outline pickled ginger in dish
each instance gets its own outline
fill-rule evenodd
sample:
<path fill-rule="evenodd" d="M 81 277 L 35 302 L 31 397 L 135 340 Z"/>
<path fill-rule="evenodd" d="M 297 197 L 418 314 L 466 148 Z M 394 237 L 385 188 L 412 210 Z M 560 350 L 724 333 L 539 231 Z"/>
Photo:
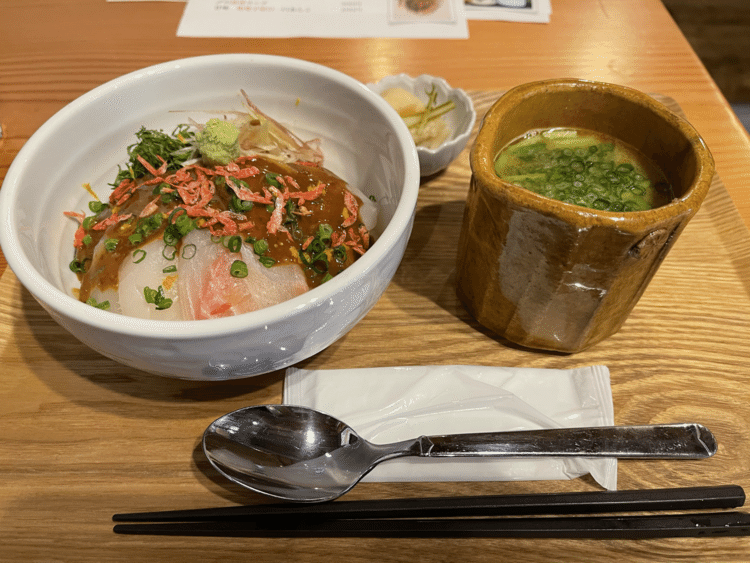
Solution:
<path fill-rule="evenodd" d="M 91 305 L 133 317 L 166 320 L 191 320 L 219 318 L 258 310 L 291 299 L 331 279 L 355 262 L 372 244 L 370 232 L 378 218 L 376 204 L 323 166 L 323 155 L 315 142 L 304 142 L 245 99 L 248 112 L 233 114 L 230 119 L 212 119 L 204 124 L 182 124 L 171 134 L 142 128 L 136 135 L 138 142 L 128 147 L 129 161 L 120 168 L 107 202 L 92 200 L 88 212 L 66 212 L 78 225 L 73 241 L 74 257 L 69 266 L 79 277 L 78 299 Z"/>

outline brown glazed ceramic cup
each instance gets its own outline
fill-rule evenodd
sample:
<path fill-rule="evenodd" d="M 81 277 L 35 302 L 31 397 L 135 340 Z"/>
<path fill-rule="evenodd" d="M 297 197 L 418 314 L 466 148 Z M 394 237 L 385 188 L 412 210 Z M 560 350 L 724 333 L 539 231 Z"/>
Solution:
<path fill-rule="evenodd" d="M 457 271 L 457 294 L 469 311 L 480 323 L 508 341 L 525 347 L 571 353 L 581 351 L 617 332 L 623 324 L 676 239 L 703 202 L 715 171 L 712 156 L 697 132 L 686 121 L 646 94 L 621 86 L 574 79 L 557 79 L 525 84 L 508 91 L 490 108 L 482 123 L 470 157 L 472 175 L 458 248 Z M 676 194 L 671 203 L 645 212 L 604 212 L 568 204 L 545 197 L 500 179 L 494 172 L 494 161 L 499 151 L 511 141 L 535 128 L 574 127 L 597 131 L 613 136 L 635 147 L 662 169 Z"/>

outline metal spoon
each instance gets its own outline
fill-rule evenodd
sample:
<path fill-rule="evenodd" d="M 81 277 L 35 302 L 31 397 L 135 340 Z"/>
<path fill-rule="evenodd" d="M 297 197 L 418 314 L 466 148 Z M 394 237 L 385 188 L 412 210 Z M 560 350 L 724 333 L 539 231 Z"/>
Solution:
<path fill-rule="evenodd" d="M 332 500 L 344 494 L 381 461 L 404 456 L 439 457 L 479 456 L 484 457 L 521 457 L 566 456 L 632 458 L 697 459 L 711 457 L 718 449 L 714 436 L 703 425 L 691 424 L 552 429 L 514 432 L 501 432 L 421 437 L 392 444 L 375 445 L 360 437 L 349 426 L 333 417 L 305 407 L 284 405 L 267 405 L 242 408 L 219 418 L 206 429 L 203 438 L 203 449 L 211 464 L 229 479 L 251 490 L 280 499 L 301 502 L 319 502 Z"/>

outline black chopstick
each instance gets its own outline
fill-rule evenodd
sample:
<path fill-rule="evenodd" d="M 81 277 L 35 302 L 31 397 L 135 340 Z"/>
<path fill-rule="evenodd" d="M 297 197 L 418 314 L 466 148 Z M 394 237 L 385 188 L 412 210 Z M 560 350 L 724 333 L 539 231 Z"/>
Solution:
<path fill-rule="evenodd" d="M 635 539 L 677 537 L 731 536 L 750 535 L 750 513 L 731 512 L 634 516 L 576 517 L 429 519 L 295 519 L 285 522 L 274 517 L 269 522 L 251 521 L 170 522 L 160 523 L 119 524 L 114 527 L 114 532 L 122 534 L 183 536 L 245 537 L 383 537 L 399 538 L 466 537 L 613 539 Z"/>
<path fill-rule="evenodd" d="M 292 517 L 299 518 L 313 517 L 330 519 L 459 517 L 579 514 L 716 509 L 737 508 L 745 503 L 745 494 L 742 488 L 736 485 L 661 489 L 582 492 L 568 493 L 507 495 L 347 501 L 338 501 L 321 504 L 267 504 L 186 510 L 114 514 L 113 520 L 119 522 L 245 521 L 261 518 L 285 517 L 285 521 Z"/>

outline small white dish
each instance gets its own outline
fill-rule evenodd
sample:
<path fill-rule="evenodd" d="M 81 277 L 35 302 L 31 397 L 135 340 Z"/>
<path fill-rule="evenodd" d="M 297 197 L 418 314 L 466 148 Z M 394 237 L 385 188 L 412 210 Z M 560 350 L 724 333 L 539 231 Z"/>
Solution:
<path fill-rule="evenodd" d="M 432 149 L 420 146 L 416 146 L 420 165 L 420 175 L 424 177 L 433 175 L 448 167 L 453 160 L 458 156 L 465 147 L 472 132 L 476 119 L 476 114 L 471 99 L 463 90 L 451 87 L 444 79 L 424 74 L 415 78 L 404 74 L 386 76 L 377 83 L 368 83 L 367 86 L 378 95 L 390 88 L 401 88 L 420 98 L 423 102 L 427 103 L 427 94 L 434 85 L 438 93 L 438 103 L 452 99 L 457 107 L 443 116 L 452 131 L 451 137 L 439 147 Z"/>

